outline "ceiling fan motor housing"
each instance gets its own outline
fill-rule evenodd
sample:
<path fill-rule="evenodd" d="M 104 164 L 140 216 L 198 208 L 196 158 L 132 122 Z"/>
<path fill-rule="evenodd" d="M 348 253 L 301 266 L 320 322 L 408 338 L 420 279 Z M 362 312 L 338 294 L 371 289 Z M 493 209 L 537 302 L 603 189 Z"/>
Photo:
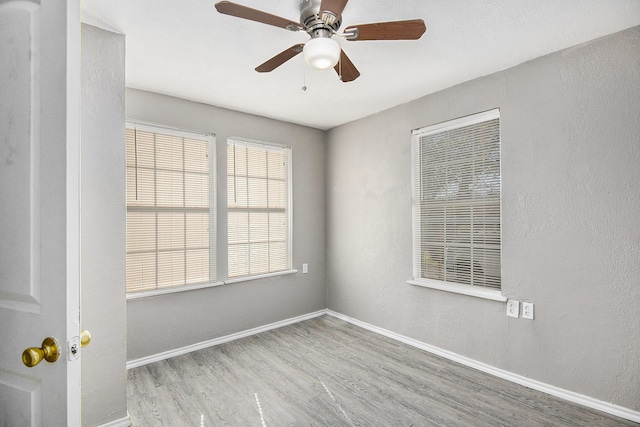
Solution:
<path fill-rule="evenodd" d="M 300 22 L 304 29 L 312 38 L 321 37 L 331 37 L 333 33 L 338 30 L 342 22 L 341 16 L 337 16 L 330 24 L 323 20 L 320 14 L 320 10 L 321 0 L 300 0 Z"/>

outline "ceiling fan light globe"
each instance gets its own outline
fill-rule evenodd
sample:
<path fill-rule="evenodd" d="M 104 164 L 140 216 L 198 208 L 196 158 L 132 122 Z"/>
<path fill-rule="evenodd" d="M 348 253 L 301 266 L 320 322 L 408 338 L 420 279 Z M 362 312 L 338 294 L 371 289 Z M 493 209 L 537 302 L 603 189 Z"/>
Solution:
<path fill-rule="evenodd" d="M 310 40 L 306 43 L 303 49 L 303 54 L 306 64 L 310 67 L 323 70 L 334 67 L 337 64 L 340 57 L 341 49 L 339 44 L 334 39 L 323 37 L 318 37 Z"/>

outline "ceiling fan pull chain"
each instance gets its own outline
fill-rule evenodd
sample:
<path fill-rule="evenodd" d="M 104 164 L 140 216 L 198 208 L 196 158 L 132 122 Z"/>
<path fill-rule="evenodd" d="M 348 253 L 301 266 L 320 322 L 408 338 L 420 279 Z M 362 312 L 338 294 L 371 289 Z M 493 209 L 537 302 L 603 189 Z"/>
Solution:
<path fill-rule="evenodd" d="M 302 91 L 306 91 L 307 90 L 306 81 L 305 64 L 303 60 L 302 65 L 302 72 L 303 80 Z"/>

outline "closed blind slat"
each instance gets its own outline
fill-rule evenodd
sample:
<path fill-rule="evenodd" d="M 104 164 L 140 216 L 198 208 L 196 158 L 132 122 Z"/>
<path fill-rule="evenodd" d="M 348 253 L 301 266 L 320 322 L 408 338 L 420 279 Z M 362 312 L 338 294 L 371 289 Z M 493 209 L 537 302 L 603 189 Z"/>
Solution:
<path fill-rule="evenodd" d="M 187 135 L 183 132 L 178 132 L 132 127 L 127 127 L 125 137 L 127 168 L 126 172 L 127 222 L 127 249 L 126 282 L 127 292 L 138 292 L 206 282 L 210 279 L 211 270 L 210 262 L 212 251 L 210 244 L 210 196 L 209 147 L 211 138 L 205 135 Z"/>
<path fill-rule="evenodd" d="M 290 268 L 289 233 L 290 228 L 289 219 L 289 148 L 263 144 L 258 144 L 236 140 L 229 140 L 227 148 L 228 239 L 228 278 L 256 275 L 286 270 Z"/>
<path fill-rule="evenodd" d="M 499 289 L 501 285 L 501 191 L 499 117 L 497 113 L 484 120 L 478 120 L 477 116 L 457 120 L 451 125 L 443 124 L 422 129 L 414 133 L 414 167 L 415 185 L 414 189 L 416 246 L 415 253 L 416 278 L 430 279 Z"/>

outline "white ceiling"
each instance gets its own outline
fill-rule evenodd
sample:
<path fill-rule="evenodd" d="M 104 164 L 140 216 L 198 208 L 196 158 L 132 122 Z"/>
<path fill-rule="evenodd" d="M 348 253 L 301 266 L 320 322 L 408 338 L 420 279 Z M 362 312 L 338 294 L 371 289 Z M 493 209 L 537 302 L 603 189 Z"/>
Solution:
<path fill-rule="evenodd" d="M 255 67 L 284 49 L 309 39 L 305 32 L 293 32 L 267 25 L 220 14 L 214 8 L 215 0 L 83 0 L 83 22 L 126 34 L 126 74 L 127 86 L 241 111 L 325 130 L 369 115 L 457 84 L 513 66 L 528 60 L 640 24 L 640 0 L 350 0 L 343 13 L 343 28 L 354 24 L 422 18 L 428 27 L 425 35 L 418 41 L 338 41 L 361 73 L 358 80 L 342 84 L 333 70 L 321 71 L 305 68 L 301 54 L 270 73 L 256 73 Z M 263 1 L 259 0 L 238 0 L 234 2 L 295 21 L 299 20 L 298 0 Z"/>

